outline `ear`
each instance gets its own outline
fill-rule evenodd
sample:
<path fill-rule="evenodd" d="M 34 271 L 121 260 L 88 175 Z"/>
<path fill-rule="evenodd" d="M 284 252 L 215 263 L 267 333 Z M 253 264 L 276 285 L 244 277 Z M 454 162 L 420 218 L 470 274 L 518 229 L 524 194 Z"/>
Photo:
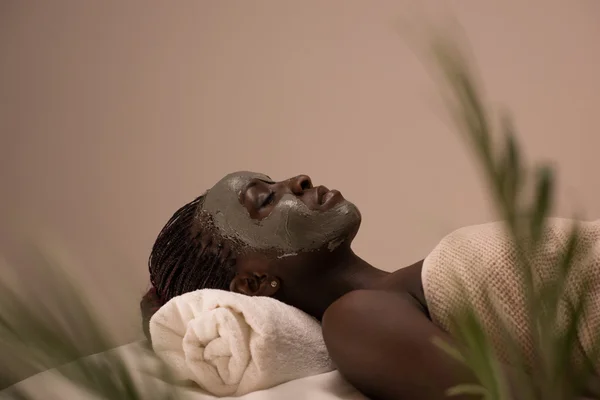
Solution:
<path fill-rule="evenodd" d="M 281 286 L 281 280 L 278 278 L 265 273 L 247 272 L 241 272 L 236 274 L 230 284 L 230 291 L 250 296 L 258 296 L 273 297 L 277 292 Z"/>

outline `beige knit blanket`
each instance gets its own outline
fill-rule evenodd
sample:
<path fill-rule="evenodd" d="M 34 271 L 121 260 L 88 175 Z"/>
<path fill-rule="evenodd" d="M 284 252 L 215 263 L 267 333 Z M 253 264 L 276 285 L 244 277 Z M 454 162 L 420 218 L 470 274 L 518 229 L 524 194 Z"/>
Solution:
<path fill-rule="evenodd" d="M 459 229 L 445 237 L 424 261 L 422 277 L 426 300 L 434 323 L 448 331 L 451 330 L 451 314 L 459 307 L 470 303 L 479 316 L 501 359 L 508 362 L 508 355 L 503 335 L 490 308 L 494 306 L 511 326 L 526 359 L 531 365 L 534 355 L 526 313 L 523 275 L 516 262 L 516 249 L 506 232 L 504 223 L 496 222 Z M 589 355 L 592 347 L 592 341 L 600 332 L 600 220 L 589 222 L 581 222 L 581 246 L 592 246 L 587 258 L 578 253 L 573 266 L 573 274 L 567 282 L 566 297 L 580 292 L 584 279 L 591 285 L 592 291 L 588 310 L 578 332 L 579 346 L 574 362 L 581 359 L 582 354 Z M 557 272 L 555 265 L 562 255 L 574 221 L 566 219 L 549 219 L 543 244 L 533 259 L 532 271 L 536 286 L 555 277 Z M 556 329 L 560 332 L 569 320 L 565 301 L 560 309 Z M 493 306 L 484 300 L 486 292 L 491 296 Z M 593 360 L 599 372 L 600 360 Z"/>

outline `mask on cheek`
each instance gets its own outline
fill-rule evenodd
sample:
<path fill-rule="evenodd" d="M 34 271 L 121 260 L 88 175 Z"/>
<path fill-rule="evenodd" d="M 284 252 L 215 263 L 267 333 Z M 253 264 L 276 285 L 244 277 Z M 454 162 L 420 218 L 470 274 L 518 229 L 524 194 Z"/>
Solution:
<path fill-rule="evenodd" d="M 206 195 L 203 210 L 211 216 L 216 226 L 224 236 L 234 238 L 257 250 L 275 250 L 290 254 L 327 248 L 332 251 L 347 239 L 351 231 L 360 221 L 360 214 L 353 204 L 345 201 L 324 212 L 311 210 L 298 198 L 292 194 L 287 194 L 282 197 L 268 216 L 259 221 L 251 218 L 247 210 L 240 202 L 241 192 L 252 179 L 272 180 L 264 175 L 250 172 L 238 172 L 227 176 L 217 183 Z"/>

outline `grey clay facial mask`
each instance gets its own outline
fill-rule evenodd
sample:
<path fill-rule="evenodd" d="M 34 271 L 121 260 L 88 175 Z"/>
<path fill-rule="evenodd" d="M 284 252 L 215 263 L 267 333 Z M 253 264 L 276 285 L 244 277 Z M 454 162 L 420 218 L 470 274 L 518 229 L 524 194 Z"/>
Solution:
<path fill-rule="evenodd" d="M 211 215 L 217 228 L 226 236 L 236 238 L 252 248 L 259 250 L 275 249 L 285 253 L 293 253 L 316 250 L 326 246 L 332 251 L 347 239 L 351 229 L 360 221 L 360 212 L 351 202 L 344 201 L 336 205 L 331 209 L 323 212 L 310 210 L 302 201 L 292 194 L 286 194 L 280 200 L 269 215 L 260 221 L 251 218 L 248 211 L 240 201 L 241 192 L 251 180 L 256 178 L 271 182 L 270 178 L 261 174 L 250 172 L 237 172 L 227 176 L 218 182 L 206 195 L 203 210 Z"/>

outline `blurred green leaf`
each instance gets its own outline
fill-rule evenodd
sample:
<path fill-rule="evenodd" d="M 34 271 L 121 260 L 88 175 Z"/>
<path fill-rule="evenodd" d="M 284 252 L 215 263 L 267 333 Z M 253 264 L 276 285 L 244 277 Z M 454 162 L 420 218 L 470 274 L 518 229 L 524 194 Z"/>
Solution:
<path fill-rule="evenodd" d="M 448 396 L 467 395 L 480 395 L 485 398 L 489 398 L 486 389 L 479 385 L 472 385 L 464 384 L 462 385 L 458 385 L 452 388 L 448 389 L 446 393 Z"/>
<path fill-rule="evenodd" d="M 432 54 L 442 80 L 440 86 L 449 112 L 460 134 L 471 147 L 490 189 L 498 213 L 505 222 L 514 244 L 523 281 L 522 291 L 526 300 L 526 310 L 535 356 L 534 365 L 530 366 L 520 360 L 518 343 L 498 312 L 495 317 L 503 334 L 505 346 L 511 355 L 512 379 L 516 391 L 527 399 L 568 400 L 576 398 L 594 375 L 591 361 L 575 371 L 571 362 L 579 348 L 578 329 L 584 319 L 590 288 L 586 286 L 566 310 L 564 305 L 568 298 L 567 285 L 575 258 L 583 260 L 590 249 L 579 245 L 579 227 L 574 226 L 560 260 L 551 266 L 556 273 L 543 279 L 542 283 L 536 283 L 532 263 L 544 241 L 544 233 L 553 202 L 554 176 L 550 166 L 540 166 L 533 182 L 533 197 L 529 203 L 520 195 L 527 190 L 527 170 L 521 156 L 515 126 L 506 112 L 500 120 L 498 132 L 503 147 L 497 146 L 494 137 L 494 124 L 490 121 L 483 97 L 475 78 L 474 69 L 459 41 L 453 40 L 447 35 L 438 35 L 433 39 Z M 451 393 L 463 393 L 467 390 L 486 399 L 507 398 L 508 389 L 504 371 L 498 367 L 492 345 L 471 304 L 463 309 L 455 310 L 453 335 L 457 337 L 462 346 L 460 350 L 446 347 L 442 349 L 469 367 L 478 379 L 481 391 L 472 385 L 460 386 Z M 568 311 L 568 322 L 564 332 L 558 332 L 560 312 Z M 595 360 L 600 353 L 595 351 L 590 359 Z M 600 348 L 596 342 L 594 349 Z"/>
<path fill-rule="evenodd" d="M 37 260 L 35 273 L 44 282 L 50 292 L 44 297 L 29 293 L 25 295 L 18 290 L 0 281 L 0 341 L 16 358 L 40 370 L 56 367 L 56 371 L 73 384 L 101 398 L 130 400 L 153 399 L 177 399 L 176 391 L 157 385 L 158 382 L 172 382 L 168 367 L 154 355 L 146 354 L 137 361 L 145 363 L 141 365 L 130 365 L 120 354 L 108 352 L 97 358 L 80 360 L 73 364 L 65 365 L 85 355 L 85 349 L 90 347 L 108 349 L 112 341 L 105 328 L 105 324 L 94 315 L 86 298 L 68 278 L 66 272 L 38 249 L 31 249 Z M 135 379 L 135 371 L 146 368 L 149 361 L 157 367 L 141 383 Z M 29 400 L 29 394 L 14 387 L 10 394 L 14 399 Z"/>

